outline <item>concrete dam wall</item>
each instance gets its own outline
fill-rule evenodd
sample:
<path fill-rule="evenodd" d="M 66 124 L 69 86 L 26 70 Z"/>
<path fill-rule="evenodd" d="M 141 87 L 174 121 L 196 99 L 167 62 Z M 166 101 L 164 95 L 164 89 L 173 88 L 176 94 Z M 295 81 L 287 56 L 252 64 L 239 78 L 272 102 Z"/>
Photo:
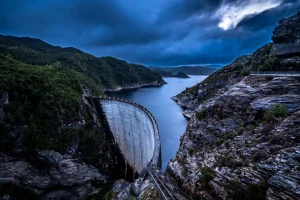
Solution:
<path fill-rule="evenodd" d="M 98 108 L 98 112 L 104 116 L 104 119 L 108 125 L 109 130 L 113 137 L 113 140 L 125 162 L 125 170 L 132 170 L 131 174 L 141 173 L 144 168 L 146 168 L 149 163 L 156 165 L 160 167 L 161 163 L 159 131 L 157 124 L 152 114 L 147 109 L 140 105 L 126 100 L 111 98 L 94 98 L 94 102 Z"/>

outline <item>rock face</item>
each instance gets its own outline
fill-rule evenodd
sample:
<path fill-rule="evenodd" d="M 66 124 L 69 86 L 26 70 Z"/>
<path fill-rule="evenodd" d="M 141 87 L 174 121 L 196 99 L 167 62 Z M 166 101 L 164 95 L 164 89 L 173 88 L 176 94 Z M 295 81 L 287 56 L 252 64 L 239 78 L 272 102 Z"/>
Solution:
<path fill-rule="evenodd" d="M 298 191 L 300 185 L 298 181 L 299 175 L 300 131 L 299 113 L 300 107 L 300 91 L 287 90 L 285 94 L 267 95 L 276 92 L 279 83 L 283 86 L 290 82 L 291 88 L 299 86 L 299 80 L 294 78 L 275 78 L 269 82 L 266 77 L 250 77 L 244 79 L 222 94 L 216 96 L 199 105 L 189 122 L 188 128 L 181 141 L 180 148 L 175 159 L 169 162 L 167 173 L 176 180 L 187 193 L 192 194 L 195 199 L 200 198 L 214 199 L 214 195 L 224 199 L 240 195 L 238 198 L 242 198 L 260 187 L 265 189 L 259 190 L 262 198 L 266 193 L 269 199 L 279 198 L 277 191 L 285 194 L 286 199 L 300 198 Z M 280 103 L 288 108 L 290 115 L 286 118 L 276 118 L 274 122 L 264 122 L 263 113 L 268 110 L 276 103 Z M 213 170 L 214 175 L 207 183 L 202 179 L 207 175 L 200 172 L 205 166 Z M 240 194 L 235 193 L 235 189 L 245 192 Z"/>
<path fill-rule="evenodd" d="M 273 70 L 284 71 L 293 66 L 295 71 L 300 69 L 297 64 L 298 60 L 297 46 L 299 42 L 300 28 L 293 25 L 300 23 L 299 13 L 291 18 L 281 20 L 279 26 L 275 29 L 273 39 L 274 43 L 266 45 L 249 56 L 243 56 L 211 75 L 207 79 L 173 98 L 178 104 L 188 108 L 185 112 L 189 114 L 190 120 L 186 131 L 181 139 L 180 147 L 175 158 L 169 162 L 166 173 L 171 178 L 187 193 L 196 199 L 300 199 L 300 193 L 300 120 L 300 77 L 286 77 L 252 76 L 248 74 L 252 70 L 269 71 Z M 278 48 L 289 48 L 292 52 L 281 54 Z M 273 111 L 278 103 L 283 111 L 277 110 L 275 115 Z M 261 60 L 261 65 L 257 67 L 256 60 Z"/>
<path fill-rule="evenodd" d="M 12 186 L 15 188 L 26 188 L 27 192 L 33 196 L 39 196 L 45 199 L 53 198 L 54 199 L 62 198 L 69 199 L 83 199 L 94 192 L 102 185 L 106 183 L 107 177 L 103 176 L 95 167 L 86 164 L 74 159 L 67 155 L 62 155 L 52 150 L 44 150 L 38 152 L 38 160 L 35 160 L 35 163 L 30 163 L 25 160 L 13 158 L 4 154 L 0 154 L 0 165 L 1 169 L 0 173 L 1 187 L 3 188 Z M 14 196 L 23 195 L 21 194 L 17 194 L 19 190 L 17 190 L 12 192 Z"/>
<path fill-rule="evenodd" d="M 130 183 L 122 179 L 116 181 L 113 185 L 112 190 L 105 194 L 105 199 L 118 200 L 124 200 L 135 199 L 137 198 L 142 200 L 146 199 L 148 200 L 152 200 L 163 199 L 157 191 L 153 182 L 148 177 L 144 180 L 136 179 L 134 182 Z"/>
<path fill-rule="evenodd" d="M 299 70 L 300 64 L 300 28 L 299 24 L 300 18 L 300 12 L 297 13 L 297 14 L 289 18 L 286 18 L 279 21 L 279 25 L 274 30 L 272 39 L 274 43 L 272 45 L 271 54 L 275 55 L 276 57 L 280 58 L 280 62 L 282 66 L 282 67 L 288 69 L 289 67 L 291 71 L 298 70 Z"/>
<path fill-rule="evenodd" d="M 283 19 L 279 21 L 279 24 L 275 29 L 273 33 L 272 39 L 274 42 L 272 49 L 273 53 L 277 55 L 278 56 L 291 56 L 295 55 L 300 56 L 300 28 L 299 24 L 300 18 L 300 12 L 298 12 L 298 14 L 289 18 Z"/>
<path fill-rule="evenodd" d="M 51 149 L 29 149 L 25 139 L 28 129 L 28 125 L 20 125 L 7 122 L 5 110 L 11 101 L 7 92 L 0 90 L 0 130 L 1 134 L 0 147 L 0 198 L 17 199 L 84 199 L 91 196 L 101 195 L 110 184 L 110 182 L 114 177 L 112 176 L 114 167 L 113 151 L 102 129 L 102 125 L 97 116 L 96 110 L 89 104 L 83 94 L 92 94 L 87 87 L 82 87 L 83 93 L 81 105 L 86 107 L 90 115 L 80 115 L 76 119 L 67 124 L 63 124 L 57 129 L 56 138 L 62 131 L 74 130 L 68 137 L 72 139 L 65 149 L 60 151 Z M 89 133 L 85 132 L 81 133 L 86 135 L 76 135 L 75 129 L 79 129 L 85 126 L 87 122 L 93 125 Z M 12 130 L 5 133 L 5 128 Z M 102 137 L 97 141 L 95 140 L 99 137 Z"/>

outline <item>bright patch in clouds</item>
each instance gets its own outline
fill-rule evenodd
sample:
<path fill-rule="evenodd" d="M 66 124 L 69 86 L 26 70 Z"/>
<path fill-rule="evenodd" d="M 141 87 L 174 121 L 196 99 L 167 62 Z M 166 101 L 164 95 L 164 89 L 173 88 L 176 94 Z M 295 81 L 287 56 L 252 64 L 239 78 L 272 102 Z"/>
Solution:
<path fill-rule="evenodd" d="M 221 28 L 225 30 L 231 29 L 236 27 L 238 23 L 242 21 L 246 16 L 254 14 L 257 14 L 269 9 L 274 8 L 280 5 L 282 1 L 283 0 L 250 0 L 248 1 L 240 1 L 232 3 L 226 3 L 224 2 L 220 9 L 216 12 L 216 17 L 221 19 L 220 23 L 217 25 Z"/>

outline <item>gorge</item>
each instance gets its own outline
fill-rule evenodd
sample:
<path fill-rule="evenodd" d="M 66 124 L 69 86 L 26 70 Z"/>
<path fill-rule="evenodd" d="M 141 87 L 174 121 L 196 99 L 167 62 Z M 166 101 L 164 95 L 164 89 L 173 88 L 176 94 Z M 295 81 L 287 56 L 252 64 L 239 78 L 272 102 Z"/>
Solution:
<path fill-rule="evenodd" d="M 205 69 L 210 76 L 191 76 L 187 79 L 169 78 L 164 79 L 157 73 L 140 64 L 134 64 L 109 56 L 97 57 L 72 47 L 53 46 L 39 39 L 0 35 L 0 199 L 7 199 L 188 199 L 212 199 L 247 200 L 257 199 L 280 200 L 300 199 L 300 76 L 300 12 L 292 16 L 281 20 L 273 31 L 272 42 L 263 46 L 250 55 L 242 56 L 220 69 Z M 181 45 L 165 48 L 161 55 L 176 51 Z M 175 54 L 181 59 L 191 49 L 182 49 L 183 54 Z M 225 33 L 240 30 L 244 23 Z M 110 49 L 103 43 L 103 48 Z M 138 55 L 139 48 L 134 48 Z M 124 47 L 132 46 L 127 43 Z M 182 67 L 187 70 L 191 67 Z"/>

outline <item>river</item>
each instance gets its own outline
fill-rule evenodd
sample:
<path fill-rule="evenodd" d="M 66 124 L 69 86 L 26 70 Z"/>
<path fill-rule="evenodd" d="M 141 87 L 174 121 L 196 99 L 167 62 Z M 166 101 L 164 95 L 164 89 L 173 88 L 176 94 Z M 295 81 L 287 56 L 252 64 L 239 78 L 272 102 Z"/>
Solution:
<path fill-rule="evenodd" d="M 180 142 L 180 138 L 185 131 L 188 122 L 186 118 L 182 115 L 183 109 L 178 105 L 170 98 L 174 96 L 182 91 L 186 89 L 186 87 L 190 87 L 203 80 L 208 76 L 189 76 L 192 78 L 163 78 L 169 84 L 159 87 L 143 88 L 132 90 L 126 90 L 118 92 L 111 92 L 107 93 L 108 96 L 120 98 L 130 100 L 140 104 L 147 108 L 154 116 L 157 121 L 159 127 L 161 143 L 162 157 L 162 170 L 165 170 L 170 159 L 174 158 L 179 147 Z"/>

